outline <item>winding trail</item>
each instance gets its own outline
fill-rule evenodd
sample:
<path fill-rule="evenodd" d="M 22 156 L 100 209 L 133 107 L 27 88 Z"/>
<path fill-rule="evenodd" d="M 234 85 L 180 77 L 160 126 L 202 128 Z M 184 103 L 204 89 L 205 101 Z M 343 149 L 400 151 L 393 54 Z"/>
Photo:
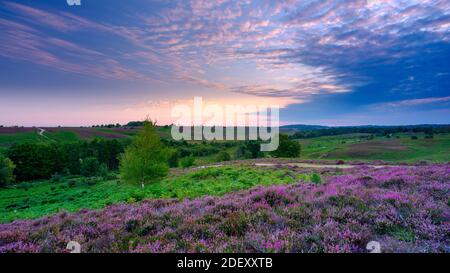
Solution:
<path fill-rule="evenodd" d="M 47 131 L 45 129 L 37 127 L 36 129 L 38 130 L 38 135 L 39 135 L 49 140 L 53 140 L 51 139 L 47 136 L 43 134 Z"/>
<path fill-rule="evenodd" d="M 37 133 L 41 136 L 46 137 L 44 134 L 44 132 L 47 130 L 40 128 L 36 128 L 40 131 Z"/>

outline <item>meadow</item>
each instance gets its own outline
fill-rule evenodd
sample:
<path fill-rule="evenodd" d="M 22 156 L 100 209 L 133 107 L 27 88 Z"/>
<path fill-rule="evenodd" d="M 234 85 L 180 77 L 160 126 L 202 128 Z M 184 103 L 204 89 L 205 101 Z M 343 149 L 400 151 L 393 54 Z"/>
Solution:
<path fill-rule="evenodd" d="M 309 159 L 348 160 L 360 160 L 369 161 L 380 160 L 390 162 L 416 162 L 421 161 L 444 162 L 450 161 L 450 134 L 443 134 L 435 135 L 432 139 L 426 138 L 425 134 L 417 133 L 413 134 L 409 133 L 401 133 L 392 135 L 388 138 L 384 136 L 376 136 L 368 140 L 366 134 L 352 134 L 333 136 L 328 136 L 299 140 L 302 146 L 302 159 Z M 414 135 L 419 139 L 411 139 Z"/>

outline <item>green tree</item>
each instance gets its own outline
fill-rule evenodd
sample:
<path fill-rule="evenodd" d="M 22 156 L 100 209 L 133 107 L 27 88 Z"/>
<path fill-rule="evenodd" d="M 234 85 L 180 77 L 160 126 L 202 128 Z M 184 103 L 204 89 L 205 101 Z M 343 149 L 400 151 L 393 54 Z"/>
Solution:
<path fill-rule="evenodd" d="M 4 187 L 8 185 L 9 185 L 15 181 L 15 178 L 13 172 L 15 166 L 12 161 L 8 158 L 7 158 L 0 154 L 0 187 Z"/>
<path fill-rule="evenodd" d="M 279 141 L 279 145 L 278 149 L 272 152 L 271 151 L 272 156 L 277 157 L 283 157 L 292 158 L 299 157 L 300 155 L 301 148 L 300 143 L 294 140 L 290 140 L 288 136 L 286 135 L 280 134 Z"/>
<path fill-rule="evenodd" d="M 128 182 L 141 184 L 142 188 L 144 188 L 146 183 L 150 182 L 167 175 L 169 170 L 168 161 L 171 151 L 162 144 L 154 123 L 148 120 L 145 120 L 143 128 L 131 144 L 126 148 L 125 152 L 120 159 L 120 172 L 122 179 Z"/>
<path fill-rule="evenodd" d="M 61 150 L 56 144 L 36 143 L 24 143 L 20 144 L 15 144 L 7 150 L 7 157 L 11 159 L 16 166 L 14 173 L 18 181 L 27 181 L 39 179 L 47 179 L 51 177 L 51 175 L 62 170 L 64 162 Z"/>
<path fill-rule="evenodd" d="M 85 176 L 86 177 L 90 177 L 95 176 L 99 174 L 100 166 L 100 164 L 97 158 L 95 157 L 87 157 L 89 158 L 82 159 L 81 164 L 80 171 L 81 175 Z"/>

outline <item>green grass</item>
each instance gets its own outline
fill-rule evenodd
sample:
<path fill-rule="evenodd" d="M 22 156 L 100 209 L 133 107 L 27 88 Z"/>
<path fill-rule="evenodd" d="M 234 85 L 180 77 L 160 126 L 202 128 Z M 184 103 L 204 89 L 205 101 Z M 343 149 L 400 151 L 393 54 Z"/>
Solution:
<path fill-rule="evenodd" d="M 45 138 L 39 135 L 35 132 L 18 132 L 20 133 L 8 134 L 0 134 L 0 146 L 1 146 L 5 147 L 10 146 L 15 143 L 30 141 L 37 141 L 35 142 L 45 141 Z"/>
<path fill-rule="evenodd" d="M 302 152 L 301 157 L 302 159 L 359 160 L 368 161 L 375 160 L 379 160 L 395 162 L 415 162 L 423 160 L 438 162 L 446 162 L 450 161 L 450 134 L 435 134 L 433 139 L 425 139 L 425 135 L 421 134 L 395 134 L 391 138 L 381 137 L 376 137 L 370 140 L 360 138 L 360 135 L 354 134 L 350 135 L 331 136 L 300 140 L 302 147 Z M 416 135 L 420 138 L 416 140 L 410 139 L 412 135 Z"/>
<path fill-rule="evenodd" d="M 311 181 L 311 175 L 296 174 L 288 170 L 275 170 L 257 169 L 246 167 L 221 167 L 219 168 L 208 168 L 177 176 L 168 177 L 160 181 L 147 185 L 144 190 L 137 186 L 122 183 L 117 179 L 106 181 L 97 180 L 92 183 L 83 178 L 72 178 L 69 184 L 69 180 L 57 182 L 44 181 L 31 183 L 28 189 L 18 186 L 14 188 L 0 190 L 0 222 L 8 222 L 18 219 L 30 219 L 52 214 L 62 210 L 73 212 L 83 208 L 95 209 L 102 208 L 110 204 L 125 202 L 135 202 L 142 199 L 155 198 L 194 198 L 209 195 L 222 195 L 226 193 L 249 188 L 259 185 L 269 185 L 294 183 L 300 181 Z"/>

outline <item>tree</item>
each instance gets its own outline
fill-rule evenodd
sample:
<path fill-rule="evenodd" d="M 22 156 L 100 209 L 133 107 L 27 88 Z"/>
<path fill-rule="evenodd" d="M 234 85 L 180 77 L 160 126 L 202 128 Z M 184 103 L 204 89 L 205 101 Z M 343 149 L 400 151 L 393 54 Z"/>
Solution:
<path fill-rule="evenodd" d="M 126 148 L 125 152 L 120 159 L 120 171 L 122 179 L 128 182 L 135 183 L 140 183 L 143 189 L 145 187 L 145 183 L 150 182 L 167 175 L 169 170 L 168 161 L 170 154 L 170 150 L 163 145 L 157 132 L 155 124 L 151 121 L 148 120 L 144 121 L 144 126 L 132 143 Z"/>
<path fill-rule="evenodd" d="M 89 158 L 82 159 L 81 164 L 80 171 L 81 175 L 85 176 L 86 177 L 90 177 L 98 175 L 100 168 L 100 164 L 97 158 L 93 157 L 87 157 Z"/>
<path fill-rule="evenodd" d="M 264 156 L 263 152 L 261 150 L 261 141 L 252 140 L 250 141 L 246 141 L 241 145 L 238 148 L 236 152 L 236 158 L 240 158 L 251 159 L 259 158 Z"/>
<path fill-rule="evenodd" d="M 16 166 L 14 172 L 18 181 L 27 181 L 39 179 L 47 179 L 51 177 L 51 175 L 62 170 L 64 162 L 61 151 L 56 144 L 36 143 L 24 143 L 20 144 L 15 144 L 7 150 L 7 157 L 11 159 Z"/>
<path fill-rule="evenodd" d="M 13 173 L 15 166 L 12 161 L 8 158 L 7 158 L 0 154 L 0 187 L 4 187 L 14 182 L 15 178 Z"/>
<path fill-rule="evenodd" d="M 300 155 L 301 148 L 300 144 L 296 141 L 292 140 L 291 141 L 287 135 L 285 135 L 281 134 L 279 140 L 279 145 L 278 149 L 272 152 L 271 151 L 272 156 L 277 157 L 291 157 L 289 158 L 299 157 Z"/>

